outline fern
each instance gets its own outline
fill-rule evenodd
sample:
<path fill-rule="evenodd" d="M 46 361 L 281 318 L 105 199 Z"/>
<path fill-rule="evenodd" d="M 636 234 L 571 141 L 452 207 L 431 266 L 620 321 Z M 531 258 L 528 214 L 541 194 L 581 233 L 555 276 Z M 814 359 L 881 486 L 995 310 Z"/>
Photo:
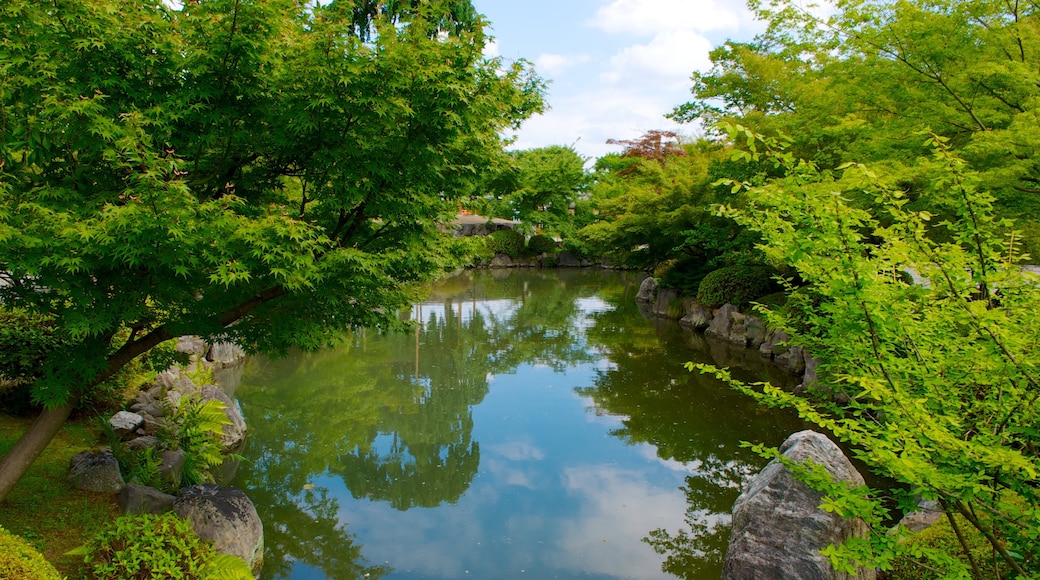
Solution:
<path fill-rule="evenodd" d="M 224 426 L 231 423 L 225 412 L 226 405 L 218 400 L 202 401 L 194 397 L 183 400 L 173 418 L 177 429 L 177 439 L 179 446 L 185 453 L 185 461 L 183 475 L 183 484 L 188 486 L 213 481 L 211 470 L 219 465 L 225 460 L 224 449 L 220 442 Z"/>
<path fill-rule="evenodd" d="M 253 580 L 254 576 L 251 571 L 247 562 L 240 557 L 228 554 L 217 553 L 210 561 L 210 571 L 205 580 Z"/>

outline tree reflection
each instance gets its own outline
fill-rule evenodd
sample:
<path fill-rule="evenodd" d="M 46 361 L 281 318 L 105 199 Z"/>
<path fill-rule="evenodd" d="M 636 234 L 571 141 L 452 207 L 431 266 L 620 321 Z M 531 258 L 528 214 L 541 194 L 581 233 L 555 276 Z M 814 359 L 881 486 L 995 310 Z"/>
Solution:
<path fill-rule="evenodd" d="M 264 518 L 267 541 L 265 577 L 286 576 L 297 562 L 323 570 L 328 578 L 379 577 L 389 572 L 387 567 L 370 565 L 338 516 L 340 504 L 319 481 L 328 475 L 341 479 L 353 498 L 384 502 L 398 510 L 456 503 L 471 485 L 480 463 L 480 444 L 472 439 L 473 409 L 489 392 L 489 375 L 512 373 L 522 364 L 544 364 L 558 370 L 600 358 L 588 349 L 584 334 L 584 312 L 576 301 L 593 296 L 600 288 L 597 275 L 506 276 L 487 284 L 483 275 L 474 283 L 447 282 L 434 290 L 430 299 L 412 311 L 417 323 L 413 332 L 385 334 L 371 331 L 357 333 L 338 348 L 275 360 L 251 359 L 237 395 L 251 432 L 237 484 L 246 489 Z"/>
<path fill-rule="evenodd" d="M 683 463 L 690 472 L 682 489 L 687 499 L 686 528 L 675 531 L 655 529 L 643 539 L 665 558 L 662 570 L 686 579 L 719 577 L 730 530 L 729 513 L 745 480 L 765 464 L 761 459 L 740 444 L 753 429 L 756 439 L 778 443 L 801 426 L 795 416 L 759 408 L 751 400 L 714 383 L 714 378 L 685 372 L 681 363 L 693 359 L 725 364 L 712 358 L 720 356 L 720 349 L 712 349 L 700 338 L 679 330 L 673 322 L 646 326 L 640 333 L 622 322 L 636 302 L 625 297 L 616 310 L 597 315 L 595 327 L 589 331 L 589 340 L 610 354 L 611 368 L 599 371 L 593 387 L 578 390 L 593 401 L 595 412 L 622 417 L 622 424 L 611 433 L 629 444 L 653 444 L 659 459 Z M 675 361 L 675 367 L 662 368 L 659 362 L 661 357 Z M 760 364 L 761 369 L 741 372 L 764 374 L 767 368 Z"/>

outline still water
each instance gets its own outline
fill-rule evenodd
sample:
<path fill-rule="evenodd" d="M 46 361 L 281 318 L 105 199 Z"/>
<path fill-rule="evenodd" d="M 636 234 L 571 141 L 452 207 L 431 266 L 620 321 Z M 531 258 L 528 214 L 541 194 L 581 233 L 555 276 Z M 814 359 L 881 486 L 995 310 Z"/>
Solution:
<path fill-rule="evenodd" d="M 760 469 L 764 462 L 739 446 L 745 440 L 775 444 L 802 427 L 793 417 L 762 409 L 710 378 L 685 372 L 681 363 L 692 360 L 742 366 L 743 378 L 784 378 L 763 366 L 757 354 L 710 342 L 669 322 L 641 317 L 634 299 L 641 276 L 606 271 L 468 271 L 439 283 L 410 314 L 420 325 L 405 334 L 358 333 L 338 349 L 275 360 L 250 359 L 236 393 L 251 433 L 234 483 L 252 497 L 264 522 L 266 549 L 262 579 L 584 578 L 588 579 L 719 578 L 728 532 L 729 512 L 743 479 Z"/>

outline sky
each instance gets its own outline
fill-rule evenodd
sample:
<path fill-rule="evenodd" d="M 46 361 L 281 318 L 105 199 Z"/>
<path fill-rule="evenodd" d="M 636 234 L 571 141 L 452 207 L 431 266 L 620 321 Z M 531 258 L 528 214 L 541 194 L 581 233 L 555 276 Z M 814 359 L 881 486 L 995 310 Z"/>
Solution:
<path fill-rule="evenodd" d="M 486 52 L 510 61 L 522 58 L 533 63 L 538 75 L 549 81 L 547 101 L 551 110 L 525 121 L 511 149 L 524 149 L 556 145 L 572 146 L 584 157 L 593 158 L 621 150 L 621 146 L 605 144 L 608 139 L 635 139 L 650 129 L 672 130 L 688 136 L 697 136 L 698 128 L 693 125 L 678 125 L 663 116 L 676 106 L 690 100 L 691 73 L 710 70 L 709 51 L 729 39 L 747 41 L 764 28 L 747 9 L 743 0 L 472 0 L 476 9 L 488 18 L 494 42 Z"/>

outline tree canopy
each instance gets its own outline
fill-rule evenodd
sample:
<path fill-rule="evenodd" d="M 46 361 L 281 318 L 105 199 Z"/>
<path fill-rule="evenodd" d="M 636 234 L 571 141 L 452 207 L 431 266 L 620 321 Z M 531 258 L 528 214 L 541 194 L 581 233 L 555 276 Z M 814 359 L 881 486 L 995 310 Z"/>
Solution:
<path fill-rule="evenodd" d="M 35 2 L 11 0 L 0 10 L 0 219 L 0 303 L 45 316 L 64 345 L 41 360 L 32 393 L 61 423 L 70 403 L 138 355 L 181 333 L 226 337 L 255 352 L 280 353 L 293 346 L 313 348 L 332 343 L 344 328 L 395 324 L 394 312 L 412 298 L 411 287 L 450 266 L 449 242 L 438 227 L 454 216 L 455 201 L 483 172 L 505 161 L 499 131 L 542 109 L 543 84 L 522 61 L 510 64 L 484 57 L 483 19 L 467 10 L 468 2 L 418 1 L 404 3 L 199 0 L 173 8 L 162 2 Z M 0 499 L 29 457 L 20 443 L 0 464 Z"/>

